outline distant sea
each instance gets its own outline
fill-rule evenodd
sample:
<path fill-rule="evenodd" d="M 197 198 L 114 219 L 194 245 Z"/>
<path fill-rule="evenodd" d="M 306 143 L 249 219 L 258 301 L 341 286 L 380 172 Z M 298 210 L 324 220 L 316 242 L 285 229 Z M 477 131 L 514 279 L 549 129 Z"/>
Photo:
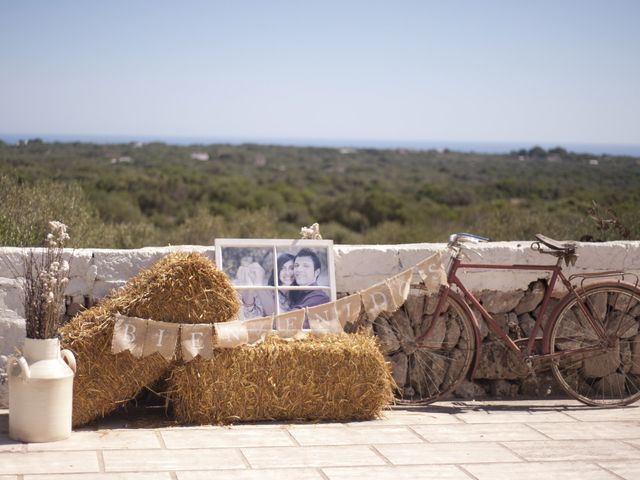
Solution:
<path fill-rule="evenodd" d="M 56 142 L 69 143 L 74 142 L 104 144 L 141 143 L 159 142 L 175 145 L 194 145 L 227 144 L 235 145 L 246 144 L 279 145 L 283 146 L 373 149 L 449 150 L 461 152 L 494 153 L 500 154 L 539 146 L 545 149 L 560 147 L 572 152 L 599 155 L 619 155 L 640 156 L 640 145 L 608 144 L 587 144 L 563 143 L 490 142 L 440 141 L 350 140 L 315 139 L 218 137 L 159 136 L 85 135 L 19 134 L 0 134 L 0 140 L 9 143 L 17 143 L 18 141 L 38 138 L 46 142 Z"/>

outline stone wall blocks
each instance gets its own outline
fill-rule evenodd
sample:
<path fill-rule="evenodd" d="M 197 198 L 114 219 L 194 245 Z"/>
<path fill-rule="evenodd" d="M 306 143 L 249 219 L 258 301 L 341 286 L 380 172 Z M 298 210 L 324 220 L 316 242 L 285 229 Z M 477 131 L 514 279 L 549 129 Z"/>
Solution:
<path fill-rule="evenodd" d="M 485 309 L 492 314 L 504 313 L 513 311 L 523 297 L 524 297 L 525 291 L 515 290 L 517 291 L 485 291 L 481 293 L 479 299 Z"/>
<path fill-rule="evenodd" d="M 545 283 L 541 281 L 536 281 L 529 286 L 523 297 L 515 308 L 515 313 L 518 315 L 532 311 L 542 302 L 546 289 Z"/>

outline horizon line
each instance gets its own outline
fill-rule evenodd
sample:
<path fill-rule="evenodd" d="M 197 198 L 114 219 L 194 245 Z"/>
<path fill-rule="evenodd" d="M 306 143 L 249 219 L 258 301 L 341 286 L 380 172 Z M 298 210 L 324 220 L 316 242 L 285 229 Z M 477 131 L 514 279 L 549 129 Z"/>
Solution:
<path fill-rule="evenodd" d="M 450 150 L 481 153 L 509 153 L 515 150 L 528 149 L 538 147 L 546 149 L 561 148 L 576 153 L 585 153 L 603 155 L 610 154 L 640 156 L 640 143 L 593 143 L 544 141 L 540 142 L 524 141 L 438 140 L 348 139 L 284 137 L 218 136 L 195 135 L 111 134 L 76 134 L 0 133 L 0 140 L 9 143 L 39 139 L 45 142 L 114 144 L 125 143 L 162 143 L 179 146 L 225 144 L 239 145 L 244 144 L 257 144 L 261 145 L 333 148 L 371 148 L 375 149 Z M 576 149 L 586 149 L 586 151 L 576 152 Z"/>

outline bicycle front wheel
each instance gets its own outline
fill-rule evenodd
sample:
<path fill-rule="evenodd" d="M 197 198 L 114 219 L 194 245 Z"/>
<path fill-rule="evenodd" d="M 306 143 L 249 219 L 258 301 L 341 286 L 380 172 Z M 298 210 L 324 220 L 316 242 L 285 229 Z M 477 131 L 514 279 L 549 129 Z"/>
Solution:
<path fill-rule="evenodd" d="M 627 405 L 640 399 L 640 290 L 629 285 L 611 283 L 587 287 L 579 293 L 579 298 L 573 298 L 560 310 L 551 328 L 549 340 L 550 353 L 561 354 L 552 362 L 552 370 L 555 377 L 567 393 L 585 404 L 599 406 Z M 583 311 L 582 306 L 603 328 L 606 335 L 605 340 L 600 337 Z"/>
<path fill-rule="evenodd" d="M 424 405 L 438 400 L 456 388 L 466 375 L 475 356 L 475 330 L 467 309 L 452 293 L 446 301 L 443 312 L 437 320 L 432 313 L 426 312 L 418 321 L 412 323 L 409 335 L 405 334 L 409 329 L 399 324 L 398 320 L 403 318 L 402 311 L 388 319 L 389 325 L 393 331 L 405 331 L 399 343 L 399 349 L 392 357 L 397 358 L 406 358 L 406 371 L 403 369 L 401 378 L 397 378 L 396 403 L 403 405 Z M 437 321 L 428 337 L 419 343 L 415 342 L 429 327 L 433 321 Z M 433 306 L 438 297 L 433 297 L 431 302 Z"/>

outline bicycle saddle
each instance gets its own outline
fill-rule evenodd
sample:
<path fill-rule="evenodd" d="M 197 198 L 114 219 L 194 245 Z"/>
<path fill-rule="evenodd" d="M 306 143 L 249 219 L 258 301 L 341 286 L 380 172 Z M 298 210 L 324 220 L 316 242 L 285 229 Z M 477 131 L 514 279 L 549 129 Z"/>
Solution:
<path fill-rule="evenodd" d="M 572 242 L 568 242 L 564 243 L 545 236 L 541 234 L 536 234 L 535 236 L 537 240 L 543 244 L 550 249 L 562 253 L 571 254 L 575 252 L 577 246 Z"/>

